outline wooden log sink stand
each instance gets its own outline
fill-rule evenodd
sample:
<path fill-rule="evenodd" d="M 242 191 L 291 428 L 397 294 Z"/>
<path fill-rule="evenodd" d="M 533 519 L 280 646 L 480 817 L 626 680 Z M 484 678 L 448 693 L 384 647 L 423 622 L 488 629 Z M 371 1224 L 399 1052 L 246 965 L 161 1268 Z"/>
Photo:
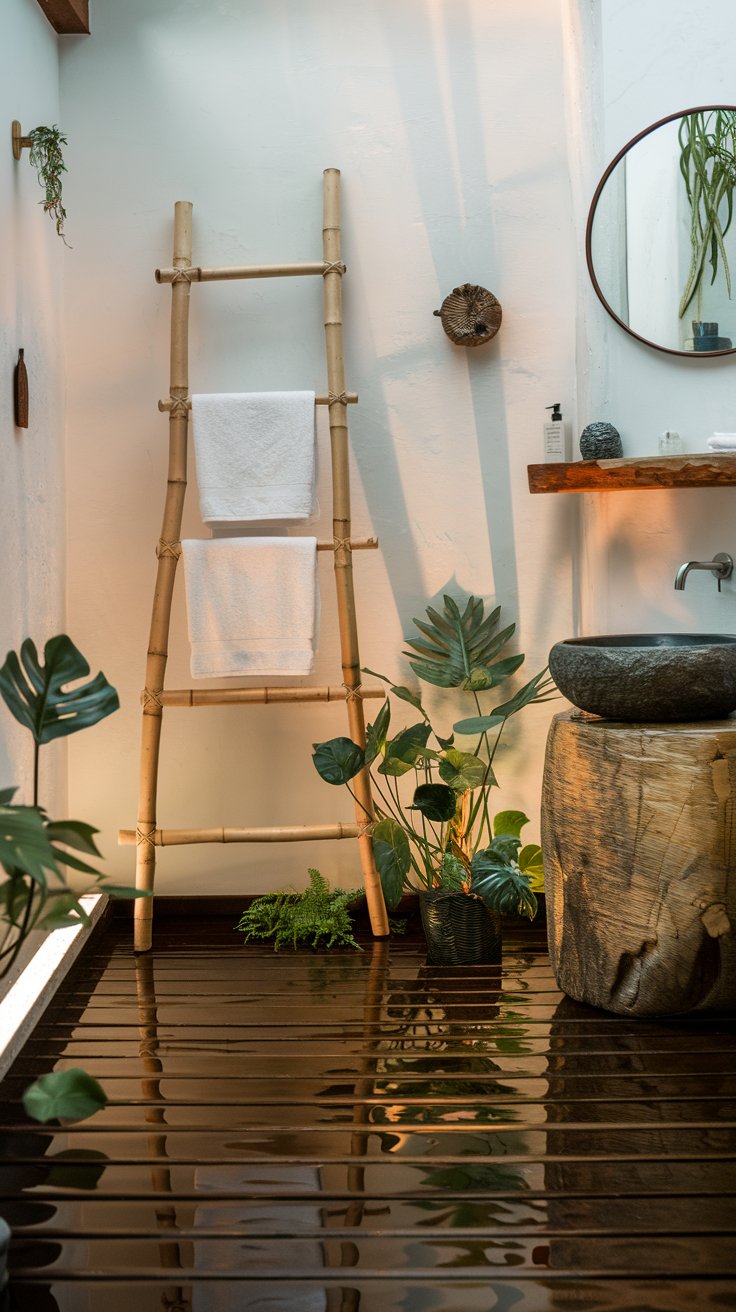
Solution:
<path fill-rule="evenodd" d="M 576 710 L 557 715 L 550 726 L 543 783 L 542 832 L 550 956 L 558 985 L 572 998 L 621 1014 L 638 1017 L 726 1010 L 736 1002 L 736 764 L 736 718 L 673 724 L 629 723 L 607 720 Z"/>

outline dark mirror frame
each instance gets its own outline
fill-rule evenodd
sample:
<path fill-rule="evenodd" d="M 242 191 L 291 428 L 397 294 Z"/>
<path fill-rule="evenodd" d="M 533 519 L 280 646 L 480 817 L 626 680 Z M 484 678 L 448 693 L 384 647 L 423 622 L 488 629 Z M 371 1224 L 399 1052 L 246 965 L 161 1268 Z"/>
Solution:
<path fill-rule="evenodd" d="M 595 274 L 592 256 L 592 231 L 596 208 L 605 184 L 619 163 L 636 144 L 665 124 L 695 113 L 700 113 L 715 109 L 726 109 L 736 111 L 736 105 L 711 104 L 690 107 L 665 116 L 635 135 L 617 154 L 606 169 L 594 193 L 587 219 L 585 245 L 586 259 L 589 275 L 595 291 L 604 308 L 614 321 L 629 335 L 645 345 L 660 352 L 693 361 L 702 362 L 724 356 L 736 354 L 736 347 L 706 352 L 683 351 L 664 346 L 640 335 L 619 317 L 607 301 Z"/>

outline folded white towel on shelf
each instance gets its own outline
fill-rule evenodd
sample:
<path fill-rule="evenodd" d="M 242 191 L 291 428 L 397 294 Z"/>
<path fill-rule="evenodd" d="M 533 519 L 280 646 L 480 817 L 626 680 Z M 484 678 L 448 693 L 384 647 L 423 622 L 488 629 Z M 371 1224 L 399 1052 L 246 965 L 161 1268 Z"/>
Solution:
<path fill-rule="evenodd" d="M 736 433 L 719 433 L 714 432 L 707 440 L 707 447 L 710 452 L 736 452 Z"/>
<path fill-rule="evenodd" d="M 318 631 L 318 600 L 315 537 L 262 537 L 236 539 L 186 540 L 182 542 L 193 678 L 226 677 L 245 675 L 305 675 L 312 671 Z"/>
<path fill-rule="evenodd" d="M 315 497 L 315 392 L 286 392 L 193 394 L 192 399 L 192 418 L 201 514 L 206 523 L 227 523 L 258 520 L 304 520 L 312 515 Z"/>

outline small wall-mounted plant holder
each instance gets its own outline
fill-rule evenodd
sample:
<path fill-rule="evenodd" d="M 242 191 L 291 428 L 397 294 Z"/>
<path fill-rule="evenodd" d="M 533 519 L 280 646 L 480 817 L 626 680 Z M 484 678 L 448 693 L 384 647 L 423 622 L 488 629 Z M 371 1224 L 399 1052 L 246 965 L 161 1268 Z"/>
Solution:
<path fill-rule="evenodd" d="M 16 160 L 20 160 L 23 148 L 31 148 L 33 139 L 29 136 L 23 136 L 20 122 L 15 119 L 12 123 L 12 144 L 13 156 Z"/>
<path fill-rule="evenodd" d="M 25 137 L 19 121 L 13 120 L 11 130 L 13 158 L 20 161 L 24 149 L 29 149 L 31 166 L 36 170 L 39 182 L 45 193 L 44 200 L 40 203 L 55 223 L 57 233 L 67 245 L 63 230 L 66 213 L 62 201 L 62 183 L 61 176 L 66 170 L 62 150 L 67 144 L 67 139 L 57 126 L 37 126 Z"/>
<path fill-rule="evenodd" d="M 433 312 L 439 316 L 446 334 L 455 344 L 467 347 L 475 347 L 492 339 L 500 328 L 502 317 L 501 305 L 493 293 L 480 286 L 467 283 L 455 288 L 445 299 L 440 309 Z"/>

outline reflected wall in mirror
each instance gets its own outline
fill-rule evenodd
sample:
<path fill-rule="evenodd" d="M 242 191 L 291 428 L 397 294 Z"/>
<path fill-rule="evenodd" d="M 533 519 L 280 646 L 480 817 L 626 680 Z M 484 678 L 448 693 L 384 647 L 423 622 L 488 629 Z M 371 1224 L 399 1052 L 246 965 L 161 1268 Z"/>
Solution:
<path fill-rule="evenodd" d="M 597 294 L 612 317 L 634 337 L 659 350 L 695 358 L 719 356 L 736 350 L 736 217 L 733 212 L 736 186 L 736 106 L 695 106 L 662 119 L 642 131 L 619 152 L 605 172 L 592 201 L 586 232 L 586 253 L 590 275 Z"/>

